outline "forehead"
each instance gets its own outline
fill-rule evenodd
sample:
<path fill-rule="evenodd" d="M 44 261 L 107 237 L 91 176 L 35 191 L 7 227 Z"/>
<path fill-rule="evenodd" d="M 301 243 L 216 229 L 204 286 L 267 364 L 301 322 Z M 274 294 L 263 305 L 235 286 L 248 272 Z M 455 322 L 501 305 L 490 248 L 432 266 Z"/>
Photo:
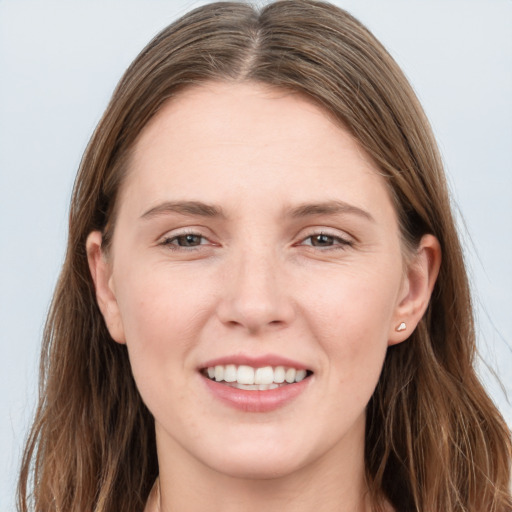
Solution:
<path fill-rule="evenodd" d="M 256 83 L 238 83 L 213 82 L 186 89 L 165 103 L 140 134 L 133 151 L 124 187 L 132 200 L 140 203 L 144 195 L 148 201 L 168 200 L 168 194 L 186 198 L 203 194 L 208 202 L 224 201 L 228 197 L 233 198 L 262 196 L 282 202 L 306 202 L 316 195 L 315 199 L 347 199 L 338 195 L 347 196 L 353 203 L 362 207 L 387 197 L 387 186 L 370 158 L 347 131 L 311 99 L 301 94 Z M 139 203 L 140 208 L 148 206 Z"/>
<path fill-rule="evenodd" d="M 187 138 L 190 145 L 223 142 L 227 144 L 234 142 L 251 142 L 254 146 L 274 140 L 278 145 L 302 138 L 323 138 L 327 132 L 337 137 L 336 146 L 348 143 L 361 152 L 361 157 L 367 164 L 372 165 L 370 158 L 359 148 L 357 142 L 333 115 L 321 106 L 312 98 L 302 93 L 257 82 L 235 82 L 211 81 L 203 84 L 187 87 L 172 98 L 166 101 L 141 132 L 135 145 L 135 159 L 163 137 L 171 136 Z M 197 139 L 202 135 L 206 135 L 205 139 Z"/>

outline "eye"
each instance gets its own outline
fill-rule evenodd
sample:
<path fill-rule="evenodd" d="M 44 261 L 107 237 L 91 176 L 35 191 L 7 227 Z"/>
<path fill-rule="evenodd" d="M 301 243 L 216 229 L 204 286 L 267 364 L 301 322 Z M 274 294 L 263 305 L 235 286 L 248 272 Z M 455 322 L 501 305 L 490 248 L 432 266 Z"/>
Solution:
<path fill-rule="evenodd" d="M 317 233 L 307 237 L 303 240 L 302 245 L 320 248 L 343 248 L 347 246 L 351 246 L 352 242 L 339 236 L 332 235 L 324 233 Z"/>
<path fill-rule="evenodd" d="M 184 233 L 172 237 L 168 237 L 163 240 L 162 245 L 170 247 L 174 249 L 182 248 L 192 248 L 207 244 L 209 243 L 207 239 L 201 235 L 194 233 Z"/>

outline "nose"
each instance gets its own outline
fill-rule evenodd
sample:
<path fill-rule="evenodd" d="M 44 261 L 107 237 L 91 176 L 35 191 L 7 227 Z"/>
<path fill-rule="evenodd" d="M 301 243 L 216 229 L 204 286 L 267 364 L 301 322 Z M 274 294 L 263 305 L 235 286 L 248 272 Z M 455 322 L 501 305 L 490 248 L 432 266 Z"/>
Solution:
<path fill-rule="evenodd" d="M 231 327 L 242 328 L 252 334 L 271 329 L 278 329 L 288 325 L 292 322 L 295 315 L 295 311 L 291 294 L 291 287 L 277 256 L 269 251 L 248 251 L 235 257 L 231 260 L 225 277 L 226 281 L 222 286 L 224 291 L 218 304 L 218 316 L 222 323 Z"/>

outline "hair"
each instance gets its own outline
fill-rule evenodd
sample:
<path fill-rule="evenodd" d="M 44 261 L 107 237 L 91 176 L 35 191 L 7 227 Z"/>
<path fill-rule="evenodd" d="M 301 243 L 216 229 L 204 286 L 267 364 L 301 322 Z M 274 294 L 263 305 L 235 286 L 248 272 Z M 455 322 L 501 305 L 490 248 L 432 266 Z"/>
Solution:
<path fill-rule="evenodd" d="M 510 512 L 512 505 L 509 486 L 512 451 L 509 429 L 478 380 L 474 368 L 476 348 L 470 292 L 461 249 L 452 214 L 442 164 L 429 123 L 413 91 L 397 64 L 369 31 L 348 13 L 327 3 L 304 0 L 280 0 L 259 10 L 243 3 L 219 2 L 195 9 L 159 33 L 127 69 L 91 139 L 80 164 L 71 201 L 67 253 L 45 327 L 40 370 L 39 406 L 24 454 L 18 491 L 18 510 L 82 512 L 142 511 L 158 471 L 153 418 L 141 399 L 132 376 L 126 347 L 112 341 L 97 305 L 85 249 L 86 238 L 94 229 L 103 232 L 103 248 L 107 251 L 115 224 L 116 199 L 129 163 L 130 152 L 142 129 L 161 107 L 184 88 L 210 81 L 255 82 L 306 94 L 348 130 L 372 159 L 387 182 L 398 217 L 404 246 L 414 249 L 423 234 L 432 233 L 440 242 L 443 260 L 427 312 L 408 341 L 389 348 L 378 385 L 367 407 L 365 454 L 366 476 L 374 510 L 383 510 L 387 501 L 398 511 Z"/>

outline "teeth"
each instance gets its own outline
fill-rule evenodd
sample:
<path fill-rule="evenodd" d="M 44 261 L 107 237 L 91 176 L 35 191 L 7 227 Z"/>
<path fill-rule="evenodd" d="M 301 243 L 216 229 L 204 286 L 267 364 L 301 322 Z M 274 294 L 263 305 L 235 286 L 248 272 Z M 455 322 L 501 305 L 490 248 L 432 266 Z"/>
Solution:
<path fill-rule="evenodd" d="M 274 373 L 274 382 L 279 383 L 283 383 L 285 380 L 285 370 L 283 366 L 279 366 L 275 368 Z"/>
<path fill-rule="evenodd" d="M 288 368 L 290 369 L 287 369 L 285 375 L 285 379 L 287 383 L 292 383 L 295 381 L 296 371 L 296 370 L 292 368 Z"/>
<path fill-rule="evenodd" d="M 248 366 L 242 365 L 238 367 L 237 374 L 237 379 L 236 379 L 239 384 L 247 384 L 251 385 L 254 384 L 254 368 Z"/>
<path fill-rule="evenodd" d="M 237 380 L 237 369 L 235 365 L 227 365 L 224 370 L 224 380 L 227 382 L 236 382 Z"/>
<path fill-rule="evenodd" d="M 271 366 L 256 369 L 254 377 L 254 384 L 270 384 L 274 382 L 274 372 Z"/>
<path fill-rule="evenodd" d="M 222 366 L 216 366 L 215 369 L 215 379 L 216 381 L 220 381 L 224 380 L 224 367 Z"/>
<path fill-rule="evenodd" d="M 264 390 L 275 389 L 279 387 L 279 385 L 274 383 L 268 384 L 259 384 L 247 385 L 235 383 L 229 383 L 228 385 L 235 388 L 239 389 L 250 390 Z"/>
<path fill-rule="evenodd" d="M 295 382 L 299 382 L 303 380 L 306 376 L 306 370 L 297 370 L 296 373 L 295 378 Z"/>
<path fill-rule="evenodd" d="M 207 367 L 206 373 L 210 379 L 217 381 L 223 381 L 234 387 L 241 389 L 261 390 L 274 389 L 285 383 L 292 384 L 290 383 L 299 382 L 305 379 L 307 375 L 307 371 L 303 369 L 287 368 L 280 366 L 274 367 L 268 366 L 259 368 L 255 368 L 245 365 L 236 366 L 232 363 L 227 365 L 218 365 L 214 367 Z"/>

